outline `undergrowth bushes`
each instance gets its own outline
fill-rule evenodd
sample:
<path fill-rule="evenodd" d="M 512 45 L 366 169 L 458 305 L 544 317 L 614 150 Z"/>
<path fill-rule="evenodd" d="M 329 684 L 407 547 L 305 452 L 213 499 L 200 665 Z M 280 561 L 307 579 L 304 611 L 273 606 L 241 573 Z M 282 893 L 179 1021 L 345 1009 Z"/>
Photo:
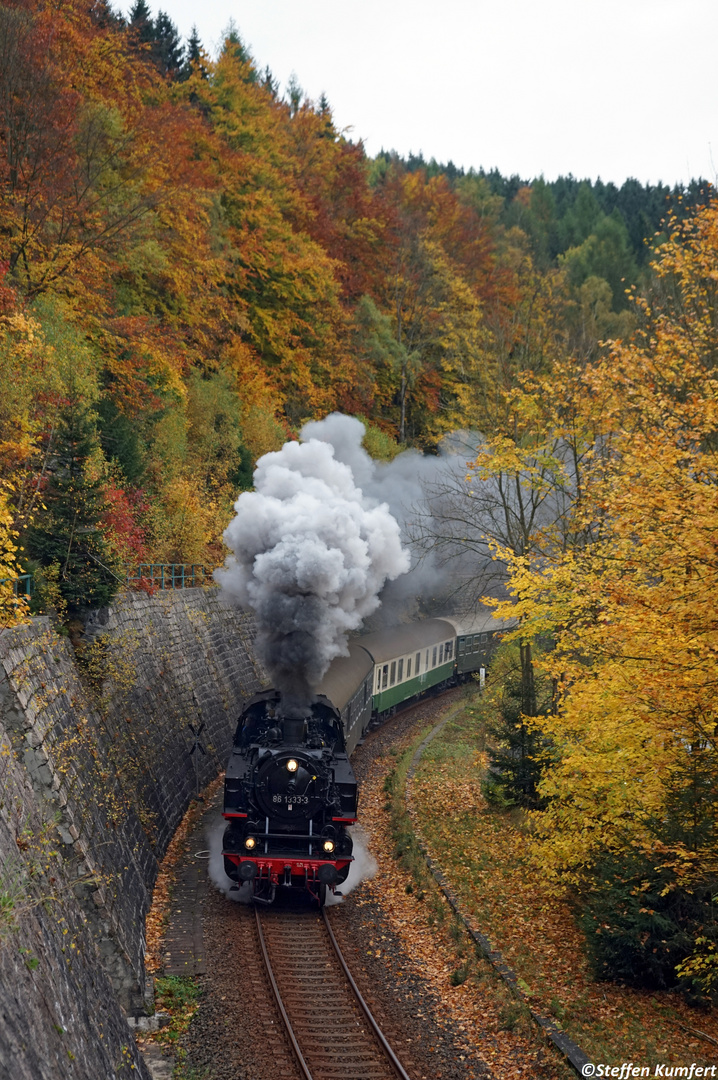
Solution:
<path fill-rule="evenodd" d="M 714 895 L 718 890 L 718 882 L 706 881 L 703 887 L 690 890 L 675 888 L 673 868 L 664 867 L 647 853 L 624 852 L 619 855 L 606 854 L 593 866 L 590 885 L 578 899 L 577 908 L 579 922 L 585 934 L 587 952 L 595 977 L 652 989 L 669 989 L 680 985 L 694 1000 L 705 997 L 699 974 L 687 969 L 683 975 L 679 968 L 694 951 L 696 938 L 703 936 L 706 943 L 718 943 L 718 928 L 715 917 Z"/>

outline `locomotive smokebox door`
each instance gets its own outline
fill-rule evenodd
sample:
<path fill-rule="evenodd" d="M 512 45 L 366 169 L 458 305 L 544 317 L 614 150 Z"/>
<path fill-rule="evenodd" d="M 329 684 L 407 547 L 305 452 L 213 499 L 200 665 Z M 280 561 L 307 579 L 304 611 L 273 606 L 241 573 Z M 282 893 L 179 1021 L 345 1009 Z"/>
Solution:
<path fill-rule="evenodd" d="M 326 781 L 321 763 L 307 759 L 306 753 L 298 752 L 293 757 L 285 750 L 275 756 L 267 756 L 256 771 L 255 793 L 258 806 L 267 817 L 292 818 L 299 816 L 306 819 L 312 818 L 320 813 L 326 798 Z"/>

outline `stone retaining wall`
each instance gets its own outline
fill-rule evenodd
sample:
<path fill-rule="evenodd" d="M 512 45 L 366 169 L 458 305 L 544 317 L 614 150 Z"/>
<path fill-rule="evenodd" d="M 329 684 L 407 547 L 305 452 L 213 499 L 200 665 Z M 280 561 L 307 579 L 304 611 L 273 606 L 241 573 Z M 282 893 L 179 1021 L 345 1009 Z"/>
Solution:
<path fill-rule="evenodd" d="M 241 699 L 260 688 L 264 677 L 252 654 L 253 617 L 226 604 L 215 588 L 157 593 L 125 593 L 112 608 L 99 612 L 88 624 L 80 665 L 67 637 L 58 636 L 48 619 L 36 619 L 29 625 L 0 633 L 0 895 L 9 898 L 0 907 L 0 1074 L 31 1080 L 101 1080 L 131 1072 L 146 1077 L 122 1012 L 151 1011 L 151 991 L 144 974 L 144 923 L 159 862 L 198 785 L 203 788 L 225 765 Z M 189 726 L 200 729 L 204 753 L 189 754 L 195 741 Z"/>

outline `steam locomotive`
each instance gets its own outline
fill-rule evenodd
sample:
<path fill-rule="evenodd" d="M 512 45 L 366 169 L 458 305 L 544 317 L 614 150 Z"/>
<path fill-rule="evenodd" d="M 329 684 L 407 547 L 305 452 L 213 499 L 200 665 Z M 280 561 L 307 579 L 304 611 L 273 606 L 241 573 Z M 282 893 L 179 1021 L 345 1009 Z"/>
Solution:
<path fill-rule="evenodd" d="M 278 691 L 269 689 L 252 697 L 242 708 L 225 777 L 223 817 L 228 821 L 223 840 L 224 872 L 238 884 L 249 882 L 255 901 L 271 903 L 278 886 L 306 888 L 322 906 L 329 890 L 335 893 L 348 876 L 354 843 L 346 828 L 357 821 L 357 784 L 348 758 L 372 721 L 380 722 L 403 704 L 466 679 L 486 665 L 502 631 L 509 627 L 487 616 L 474 621 L 449 618 L 425 620 L 358 637 L 349 646 L 349 655 L 334 660 L 307 715 L 296 715 L 284 708 Z"/>

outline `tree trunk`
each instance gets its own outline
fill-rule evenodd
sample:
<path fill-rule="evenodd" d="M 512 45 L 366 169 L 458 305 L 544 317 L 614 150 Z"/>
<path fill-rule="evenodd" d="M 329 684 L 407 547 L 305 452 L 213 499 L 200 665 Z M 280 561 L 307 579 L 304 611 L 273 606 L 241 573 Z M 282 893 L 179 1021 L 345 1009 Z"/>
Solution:
<path fill-rule="evenodd" d="M 520 646 L 521 674 L 522 691 L 521 695 L 522 701 L 522 713 L 526 716 L 536 716 L 536 698 L 532 657 L 532 650 L 530 642 L 522 642 Z"/>
<path fill-rule="evenodd" d="M 402 367 L 400 390 L 400 414 L 399 437 L 399 442 L 403 444 L 405 440 L 406 401 L 407 381 L 407 375 L 405 366 Z"/>

